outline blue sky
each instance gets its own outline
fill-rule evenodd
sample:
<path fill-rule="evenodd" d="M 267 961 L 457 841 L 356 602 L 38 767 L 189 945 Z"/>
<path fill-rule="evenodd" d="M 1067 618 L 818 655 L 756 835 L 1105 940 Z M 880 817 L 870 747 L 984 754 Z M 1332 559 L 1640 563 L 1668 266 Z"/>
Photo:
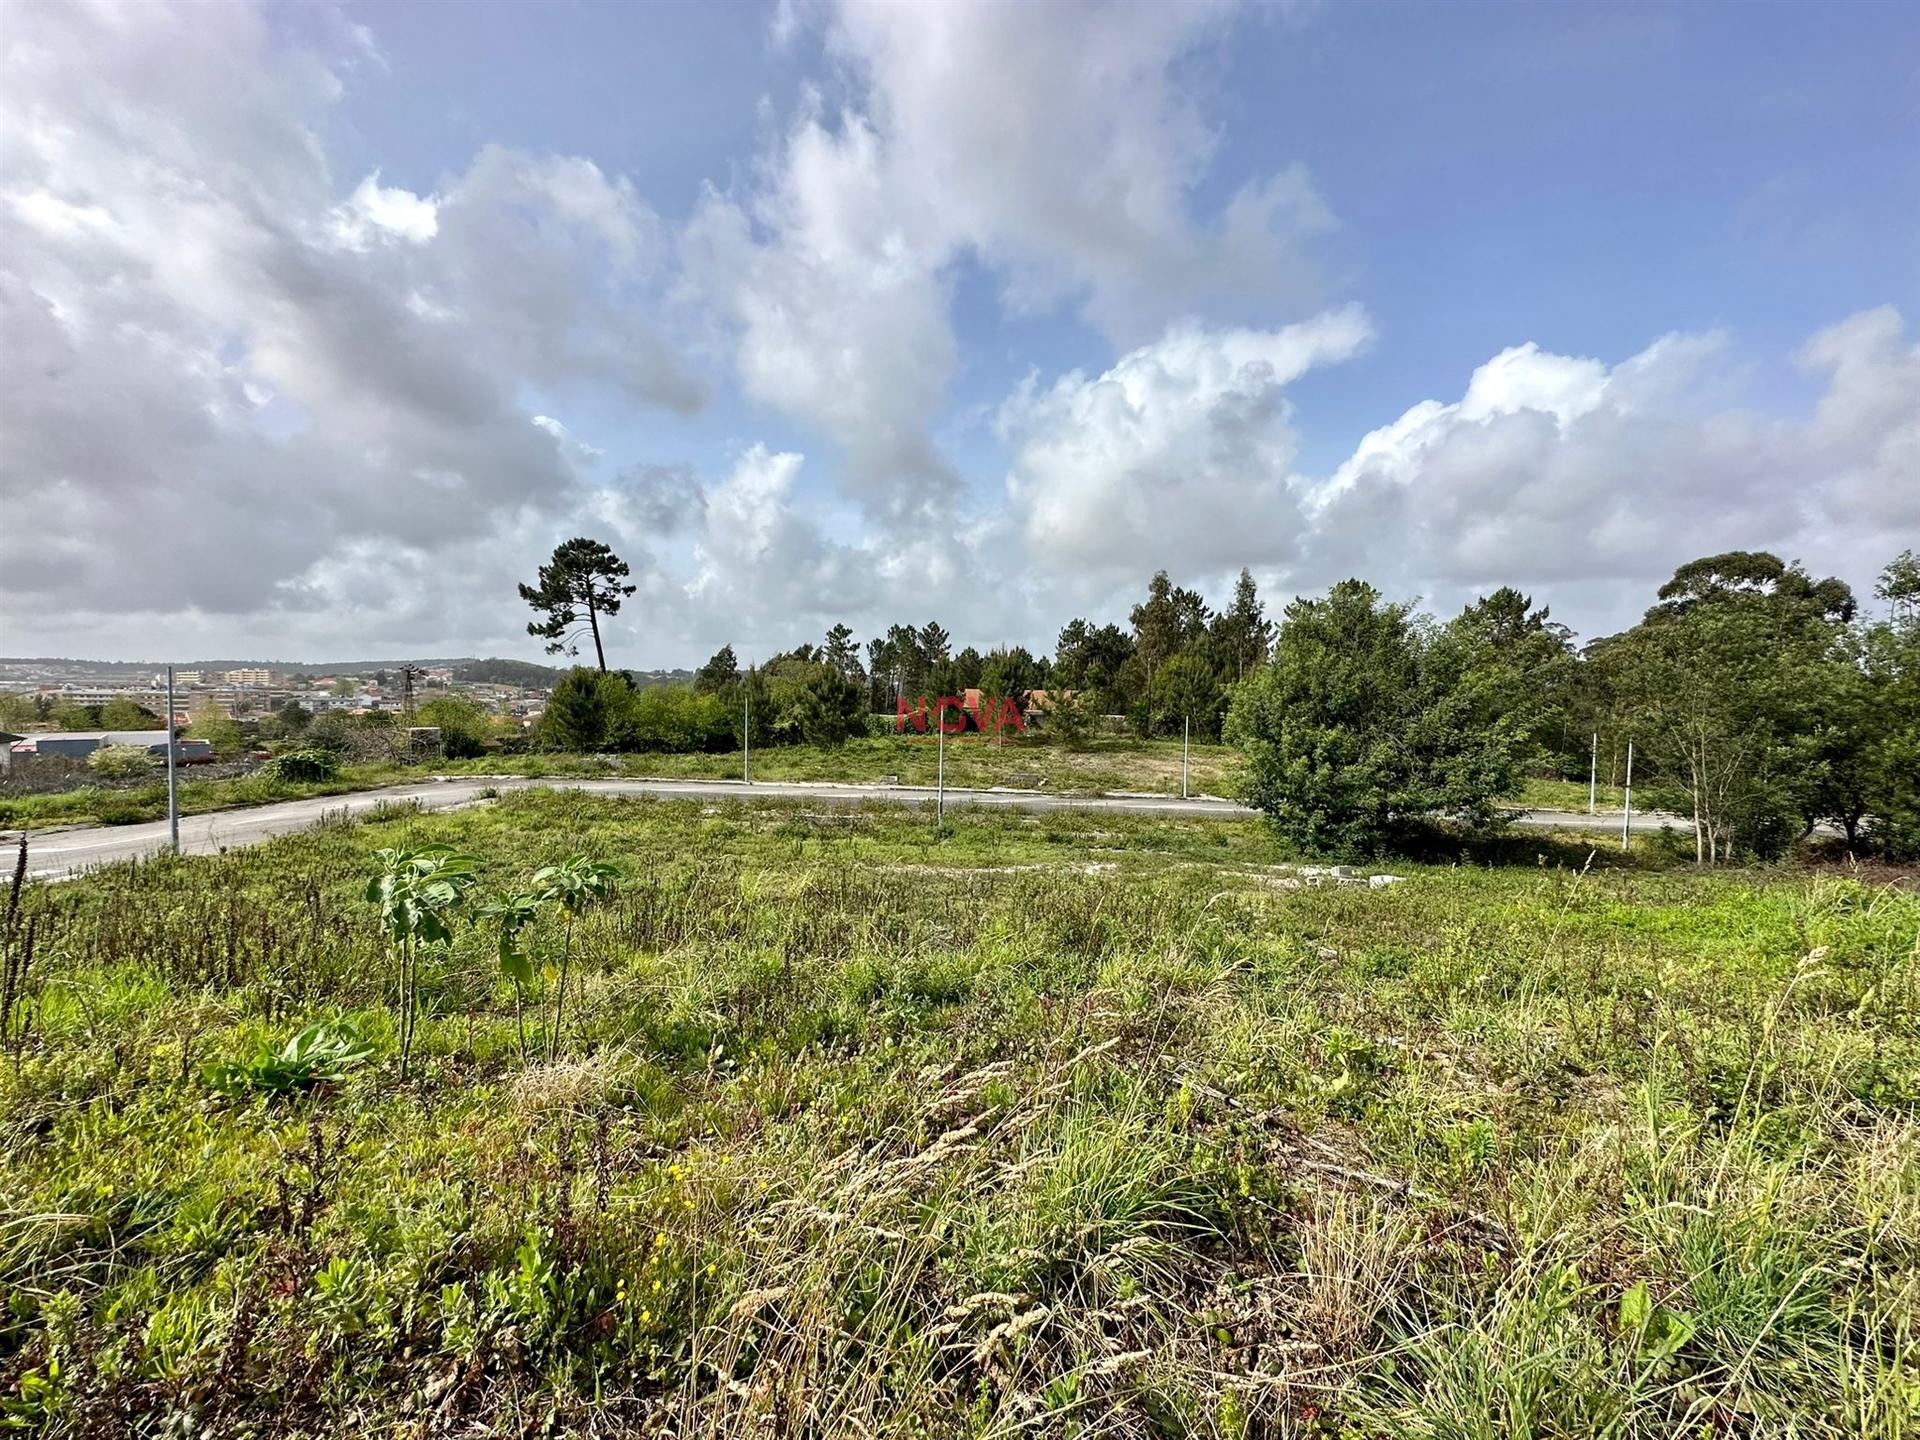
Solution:
<path fill-rule="evenodd" d="M 932 613 L 975 642 L 1044 644 L 1073 613 L 1117 615 L 1155 567 L 1217 594 L 1245 564 L 1277 601 L 1353 571 L 1442 609 L 1511 578 L 1589 636 L 1629 623 L 1673 564 L 1712 549 L 1773 546 L 1859 584 L 1920 533 L 1920 12 L 1900 5 L 897 5 L 817 2 L 788 5 L 201 6 L 108 27 L 72 8 L 30 6 L 0 110 L 23 166 L 9 194 L 0 277 L 32 312 L 0 493 L 55 487 L 72 501 L 41 528 L 0 539 L 0 619 L 60 612 L 49 648 L 142 656 L 184 634 L 209 653 L 532 651 L 509 582 L 575 529 L 609 535 L 643 580 L 629 664 L 695 663 L 723 639 L 764 652 L 848 619 L 861 633 Z M 194 512 L 157 566 L 131 553 Z"/>

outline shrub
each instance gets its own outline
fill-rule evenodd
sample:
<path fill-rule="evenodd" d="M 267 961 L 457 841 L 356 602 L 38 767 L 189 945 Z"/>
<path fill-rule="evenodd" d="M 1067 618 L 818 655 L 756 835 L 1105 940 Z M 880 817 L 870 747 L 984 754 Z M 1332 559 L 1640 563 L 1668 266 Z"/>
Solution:
<path fill-rule="evenodd" d="M 293 782 L 324 782 L 336 777 L 339 770 L 339 757 L 330 749 L 310 748 L 288 752 L 270 761 L 263 767 L 261 773 L 269 778 Z"/>
<path fill-rule="evenodd" d="M 416 717 L 417 725 L 437 727 L 441 733 L 441 745 L 444 755 L 451 759 L 475 758 L 485 753 L 493 728 L 492 719 L 484 706 L 466 696 L 448 696 L 430 701 L 419 707 Z"/>
<path fill-rule="evenodd" d="M 102 745 L 88 757 L 89 768 L 101 779 L 111 781 L 125 781 L 142 779 L 152 774 L 155 768 L 155 760 L 144 747 L 129 745 L 110 745 Z"/>
<path fill-rule="evenodd" d="M 1245 799 L 1267 813 L 1289 840 L 1307 851 L 1367 854 L 1404 844 L 1438 812 L 1491 822 L 1496 798 L 1518 789 L 1520 741 L 1509 718 L 1483 713 L 1456 647 L 1438 643 L 1404 605 L 1385 603 L 1372 587 L 1353 579 L 1334 586 L 1325 598 L 1297 600 L 1287 608 L 1270 663 L 1235 689 L 1227 739 L 1244 745 L 1247 755 Z"/>

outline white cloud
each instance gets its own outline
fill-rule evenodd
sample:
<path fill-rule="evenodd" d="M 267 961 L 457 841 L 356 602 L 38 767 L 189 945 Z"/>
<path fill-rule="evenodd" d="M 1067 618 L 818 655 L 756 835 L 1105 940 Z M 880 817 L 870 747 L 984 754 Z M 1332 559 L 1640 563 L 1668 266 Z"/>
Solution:
<path fill-rule="evenodd" d="M 1126 354 L 1099 377 L 1073 372 L 1044 387 L 1032 378 L 1002 407 L 997 425 L 1013 453 L 1007 491 L 1034 561 L 1088 575 L 1138 577 L 1162 566 L 1206 574 L 1252 562 L 1268 566 L 1292 554 L 1304 522 L 1291 474 L 1297 443 L 1284 387 L 1314 366 L 1339 362 L 1357 353 L 1372 337 L 1365 314 L 1352 307 L 1275 331 L 1174 329 L 1159 341 Z"/>
<path fill-rule="evenodd" d="M 696 285 L 737 328 L 737 367 L 748 395 L 818 425 L 842 447 L 845 491 L 889 523 L 912 526 L 945 512 L 958 481 L 927 439 L 956 360 L 942 272 L 948 251 L 916 218 L 896 210 L 877 135 L 857 116 L 847 116 L 837 134 L 805 115 L 788 135 L 776 178 L 748 207 L 710 191 L 690 224 L 684 252 Z"/>
<path fill-rule="evenodd" d="M 626 184 L 585 161 L 487 148 L 429 199 L 367 178 L 342 200 L 332 182 L 316 130 L 365 44 L 330 58 L 281 48 L 256 10 L 239 4 L 179 9 L 17 5 L 0 59 L 0 151 L 7 155 L 7 189 L 0 210 L 0 301 L 8 337 L 0 349 L 0 506 L 5 629 L 28 628 L 13 618 L 59 612 L 76 631 L 138 624 L 137 616 L 199 612 L 259 626 L 313 607 L 358 616 L 383 554 L 399 575 L 541 516 L 550 524 L 579 505 L 581 447 L 558 426 L 537 426 L 519 396 L 590 384 L 639 406 L 694 407 L 701 392 L 659 324 L 667 248 L 657 220 Z M 343 245 L 342 216 L 359 230 Z"/>
<path fill-rule="evenodd" d="M 1801 352 L 1800 362 L 1808 372 L 1827 377 L 1827 386 L 1805 437 L 1813 465 L 1832 477 L 1826 501 L 1828 516 L 1838 525 L 1854 521 L 1913 534 L 1920 529 L 1920 343 L 1907 343 L 1903 318 L 1893 306 L 1882 306 L 1853 316 L 1816 334 Z"/>
<path fill-rule="evenodd" d="M 1217 137 L 1197 102 L 1201 87 L 1177 67 L 1222 39 L 1238 6 L 1229 0 L 1126 6 L 1092 3 L 1027 4 L 998 0 L 962 5 L 903 5 L 884 0 L 843 0 L 829 37 L 867 79 L 872 120 L 885 139 L 894 188 L 912 206 L 936 212 L 948 236 L 1007 272 L 1016 303 L 1044 306 L 1066 297 L 1083 303 L 1094 321 L 1121 338 L 1144 338 L 1174 317 L 1222 300 L 1238 313 L 1276 301 L 1298 308 L 1317 289 L 1303 243 L 1333 223 L 1304 170 L 1297 167 L 1243 184 L 1216 216 L 1196 216 L 1194 195 L 1211 163 Z"/>
<path fill-rule="evenodd" d="M 438 231 L 437 202 L 433 197 L 422 197 L 400 187 L 380 187 L 378 170 L 360 182 L 346 203 L 336 209 L 335 228 L 342 242 L 354 248 L 365 248 L 376 232 L 418 244 L 432 239 Z"/>
<path fill-rule="evenodd" d="M 1316 289 L 1302 244 L 1332 223 L 1304 171 L 1294 168 L 1247 183 L 1213 215 L 1196 215 L 1194 195 L 1211 162 L 1215 139 L 1179 66 L 1219 40 L 1234 5 L 1228 1 L 1119 7 L 1091 3 L 907 5 L 848 0 L 829 10 L 781 9 L 774 30 L 784 44 L 809 20 L 823 24 L 830 53 L 845 61 L 853 95 L 838 113 L 812 92 L 742 195 L 708 193 L 690 227 L 684 248 L 693 285 L 730 320 L 738 370 L 749 395 L 819 427 L 841 448 L 843 490 L 903 540 L 950 532 L 962 484 L 930 437 L 958 363 L 949 292 L 955 263 L 969 254 L 1000 276 L 1008 305 L 1027 310 L 1074 302 L 1110 334 L 1141 338 L 1217 303 L 1238 315 L 1297 311 Z"/>
<path fill-rule="evenodd" d="M 1669 335 L 1619 365 L 1551 354 L 1529 344 L 1507 350 L 1474 372 L 1459 402 L 1425 401 L 1368 435 L 1313 497 L 1314 523 L 1294 575 L 1306 587 L 1354 573 L 1445 603 L 1477 589 L 1510 582 L 1548 593 L 1579 590 L 1609 624 L 1627 623 L 1645 603 L 1649 586 L 1688 558 L 1729 548 L 1772 548 L 1861 582 L 1910 538 L 1920 515 L 1920 350 L 1906 345 L 1898 312 L 1885 308 L 1854 316 L 1816 335 L 1801 355 L 1803 366 L 1827 381 L 1810 418 L 1797 421 L 1770 417 L 1732 402 L 1742 368 L 1722 335 Z"/>
<path fill-rule="evenodd" d="M 559 442 L 563 453 L 572 464 L 583 467 L 603 457 L 607 452 L 580 439 L 558 419 L 544 415 L 534 415 L 531 419 L 532 424 Z"/>

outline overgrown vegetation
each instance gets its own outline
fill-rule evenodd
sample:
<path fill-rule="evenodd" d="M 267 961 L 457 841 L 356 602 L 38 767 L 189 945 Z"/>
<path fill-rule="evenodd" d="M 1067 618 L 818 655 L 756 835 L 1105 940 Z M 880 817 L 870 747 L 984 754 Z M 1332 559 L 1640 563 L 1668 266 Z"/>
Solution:
<path fill-rule="evenodd" d="M 1343 885 L 1290 868 L 1261 824 L 1097 814 L 958 813 L 944 832 L 897 811 L 598 800 L 552 793 L 445 818 L 396 815 L 206 859 L 162 860 L 24 893 L 10 929 L 40 936 L 0 1083 L 0 1384 L 11 1423 L 42 1434 L 655 1433 L 1446 1436 L 1904 1435 L 1920 1421 L 1920 898 L 1856 874 L 1659 872 L 1652 857 L 1505 840 L 1502 866 L 1399 867 L 1400 885 Z M 550 1059 L 524 1064 L 515 997 L 550 1001 L 567 912 L 531 905 L 507 950 L 543 959 L 508 974 L 493 915 L 418 951 L 414 1054 L 403 1084 L 388 935 L 363 893 L 381 851 L 438 846 L 470 857 L 476 892 L 513 896 L 574 855 L 618 864 L 619 891 L 573 915 L 569 995 Z M 374 1053 L 282 1084 L 272 1066 L 352 1035 Z"/>

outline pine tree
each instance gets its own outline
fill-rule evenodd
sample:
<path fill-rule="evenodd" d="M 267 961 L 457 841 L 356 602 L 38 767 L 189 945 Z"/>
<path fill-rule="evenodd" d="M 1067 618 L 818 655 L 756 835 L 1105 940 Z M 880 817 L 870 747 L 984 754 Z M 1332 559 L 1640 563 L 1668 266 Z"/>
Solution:
<path fill-rule="evenodd" d="M 591 634 L 600 673 L 607 673 L 599 617 L 617 615 L 623 599 L 635 593 L 636 585 L 620 583 L 630 574 L 629 566 L 602 542 L 578 536 L 557 546 L 548 564 L 540 568 L 537 586 L 519 585 L 520 597 L 547 618 L 529 623 L 528 634 L 548 640 L 547 653 L 577 653 L 577 637 L 583 626 Z"/>

